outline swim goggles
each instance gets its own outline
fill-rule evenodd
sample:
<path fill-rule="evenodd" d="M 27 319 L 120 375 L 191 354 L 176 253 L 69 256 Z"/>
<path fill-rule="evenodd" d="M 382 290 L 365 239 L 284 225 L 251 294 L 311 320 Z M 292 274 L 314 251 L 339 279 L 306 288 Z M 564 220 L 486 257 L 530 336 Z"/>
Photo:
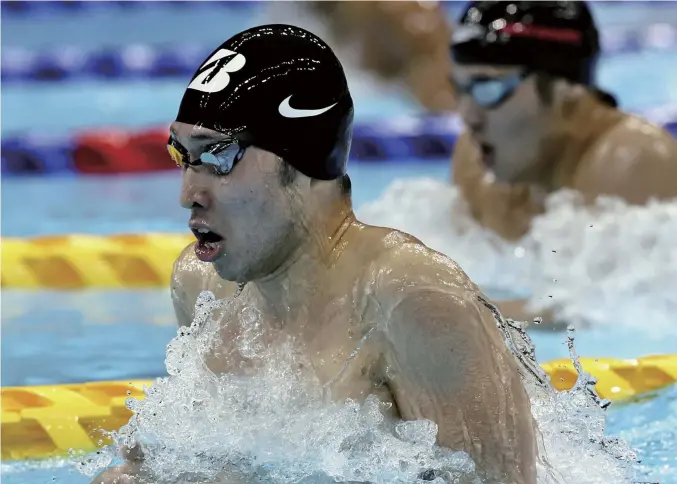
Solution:
<path fill-rule="evenodd" d="M 527 76 L 529 71 L 522 72 L 499 77 L 477 76 L 473 77 L 468 83 L 461 84 L 452 79 L 452 83 L 461 94 L 465 94 L 471 96 L 475 103 L 480 106 L 487 109 L 492 109 L 499 106 L 508 99 Z"/>
<path fill-rule="evenodd" d="M 235 166 L 242 158 L 246 149 L 249 145 L 240 140 L 230 139 L 219 141 L 212 145 L 199 156 L 198 160 L 191 161 L 190 156 L 187 150 L 170 135 L 167 146 L 167 149 L 172 159 L 178 167 L 192 166 L 196 166 L 204 164 L 211 165 L 215 167 L 219 175 L 225 175 L 231 172 Z"/>

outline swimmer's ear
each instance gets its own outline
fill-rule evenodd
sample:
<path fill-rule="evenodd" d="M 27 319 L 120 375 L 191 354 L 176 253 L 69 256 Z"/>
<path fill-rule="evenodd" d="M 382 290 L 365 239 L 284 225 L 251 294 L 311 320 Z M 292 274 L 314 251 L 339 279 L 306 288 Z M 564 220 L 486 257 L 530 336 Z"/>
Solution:
<path fill-rule="evenodd" d="M 559 79 L 554 80 L 552 88 L 553 96 L 553 101 L 552 106 L 559 116 L 565 118 L 571 116 L 580 98 L 586 95 L 587 89 L 581 85 L 573 83 L 565 79 L 557 78 Z"/>

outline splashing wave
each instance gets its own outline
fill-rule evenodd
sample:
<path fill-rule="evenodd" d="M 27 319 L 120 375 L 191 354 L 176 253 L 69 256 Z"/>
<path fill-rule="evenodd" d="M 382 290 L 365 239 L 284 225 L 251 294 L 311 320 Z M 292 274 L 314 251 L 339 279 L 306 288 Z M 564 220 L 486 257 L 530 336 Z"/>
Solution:
<path fill-rule="evenodd" d="M 438 180 L 413 178 L 393 182 L 379 199 L 360 208 L 357 214 L 364 222 L 398 229 L 412 234 L 431 247 L 451 257 L 479 284 L 487 290 L 515 297 L 530 296 L 530 309 L 537 311 L 552 309 L 558 317 L 577 325 L 608 325 L 643 326 L 647 336 L 664 338 L 666 334 L 677 335 L 677 293 L 674 289 L 677 273 L 677 202 L 651 202 L 644 206 L 631 206 L 618 199 L 601 197 L 594 206 L 585 206 L 577 192 L 563 191 L 551 195 L 546 202 L 547 212 L 533 220 L 531 231 L 517 243 L 506 242 L 473 221 L 457 188 Z"/>
<path fill-rule="evenodd" d="M 384 416 L 384 404 L 372 396 L 361 402 L 331 403 L 320 385 L 300 369 L 303 359 L 292 340 L 277 346 L 264 345 L 259 314 L 248 306 L 245 296 L 229 301 L 218 301 L 207 291 L 198 298 L 195 320 L 189 329 L 182 329 L 168 346 L 166 363 L 169 377 L 160 379 L 146 391 L 147 397 L 143 401 L 129 400 L 128 406 L 136 413 L 127 426 L 112 434 L 117 446 L 140 442 L 144 448 L 146 469 L 159 482 L 209 482 L 229 476 L 241 482 L 298 483 L 358 482 L 381 483 L 480 483 L 468 454 L 435 446 L 437 426 L 430 421 L 394 422 Z M 534 358 L 532 342 L 517 322 L 503 320 L 496 312 L 497 325 L 520 364 L 524 382 L 531 397 L 533 413 L 541 434 L 539 484 L 630 483 L 635 453 L 621 441 L 603 436 L 606 403 L 593 392 L 594 380 L 584 374 L 570 392 L 555 392 Z M 236 373 L 217 375 L 206 369 L 205 358 L 218 345 L 223 324 L 240 324 L 239 358 L 249 361 Z M 91 475 L 113 462 L 115 446 L 85 461 L 79 471 Z M 568 337 L 573 359 L 573 336 Z"/>

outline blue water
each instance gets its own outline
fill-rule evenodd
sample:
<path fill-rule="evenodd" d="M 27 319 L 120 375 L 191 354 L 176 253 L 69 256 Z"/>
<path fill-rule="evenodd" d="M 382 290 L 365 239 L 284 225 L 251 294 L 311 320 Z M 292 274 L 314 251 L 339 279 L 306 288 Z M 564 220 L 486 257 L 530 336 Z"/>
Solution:
<path fill-rule="evenodd" d="M 37 49 L 39 53 L 58 51 L 61 46 L 96 48 L 114 48 L 136 44 L 192 46 L 215 46 L 237 31 L 253 26 L 265 20 L 265 2 L 231 9 L 214 2 L 198 2 L 191 7 L 156 4 L 133 7 L 105 6 L 92 2 L 84 11 L 71 12 L 66 9 L 41 8 L 35 16 L 6 15 L 3 19 L 2 47 Z M 186 79 L 150 80 L 75 81 L 62 84 L 15 82 L 2 85 L 2 135 L 9 135 L 30 131 L 57 133 L 99 126 L 141 127 L 165 124 L 173 118 L 186 83 Z M 609 4 L 597 1 L 592 7 L 603 35 L 602 40 L 613 52 L 602 57 L 599 64 L 598 85 L 617 95 L 623 107 L 634 112 L 677 103 L 677 48 L 674 41 L 672 46 L 658 48 L 649 44 L 648 26 L 655 24 L 677 25 L 677 2 L 625 2 Z M 402 92 L 396 98 L 388 91 L 363 90 L 361 84 L 353 79 L 356 114 L 360 120 L 375 120 L 396 115 L 421 113 L 419 107 Z M 455 19 L 464 2 L 445 3 L 450 19 Z M 617 37 L 627 39 L 615 47 Z"/>
<path fill-rule="evenodd" d="M 175 322 L 167 289 L 111 292 L 94 290 L 75 292 L 2 290 L 2 354 L 1 377 L 4 386 L 152 377 L 163 374 L 165 345 L 175 334 Z M 138 176 L 73 178 L 27 178 L 2 181 L 2 235 L 19 237 L 69 233 L 99 234 L 185 231 L 188 214 L 178 206 L 179 173 L 172 172 Z M 118 126 L 133 128 L 170 122 L 185 83 L 178 79 L 158 82 L 136 81 L 85 82 L 66 84 L 23 84 L 2 86 L 2 135 L 31 131 L 62 133 L 85 127 Z M 165 9 L 161 14 L 147 6 L 114 15 L 102 7 L 92 5 L 88 14 L 44 13 L 36 17 L 3 17 L 2 45 L 53 48 L 56 38 L 61 45 L 96 44 L 103 46 L 137 42 L 219 42 L 236 30 L 256 23 L 256 17 L 244 8 L 216 10 L 205 3 L 190 10 L 178 6 Z M 648 50 L 608 56 L 601 60 L 600 85 L 614 92 L 627 109 L 640 111 L 677 102 L 677 50 Z M 677 440 L 677 388 L 662 391 L 657 398 L 631 406 L 620 406 L 610 411 L 609 432 L 626 438 L 646 453 L 645 464 L 662 483 L 677 483 L 674 444 Z M 356 207 L 379 196 L 388 183 L 401 177 L 424 176 L 447 180 L 450 172 L 447 160 L 424 162 L 413 160 L 396 164 L 350 164 Z M 579 330 L 576 345 L 580 356 L 634 357 L 647 354 L 676 352 L 674 341 L 648 339 L 640 329 L 620 328 L 613 330 Z M 648 6 L 595 4 L 601 27 L 626 27 L 659 20 L 669 22 L 677 19 L 677 3 L 658 3 Z M 357 118 L 362 121 L 420 112 L 410 98 L 356 92 Z M 2 477 L 8 484 L 57 482 L 84 483 L 88 480 L 65 469 L 13 466 L 2 468 Z M 540 332 L 533 334 L 540 362 L 568 356 L 562 333 Z M 661 447 L 661 442 L 672 442 L 671 452 Z"/>

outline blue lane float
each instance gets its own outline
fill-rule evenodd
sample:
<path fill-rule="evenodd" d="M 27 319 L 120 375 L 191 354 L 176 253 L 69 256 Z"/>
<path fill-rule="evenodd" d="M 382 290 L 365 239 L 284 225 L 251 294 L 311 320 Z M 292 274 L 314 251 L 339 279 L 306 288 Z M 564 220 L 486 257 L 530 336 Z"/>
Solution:
<path fill-rule="evenodd" d="M 4 47 L 2 58 L 2 82 L 13 84 L 35 81 L 42 82 L 60 82 L 72 80 L 94 79 L 105 80 L 134 79 L 187 78 L 191 76 L 195 68 L 212 50 L 198 46 L 161 47 L 148 45 L 130 45 L 117 49 L 108 48 L 93 50 L 72 46 L 37 52 L 23 48 Z"/>
<path fill-rule="evenodd" d="M 175 168 L 166 152 L 167 129 L 160 128 L 136 132 L 95 131 L 75 134 L 71 136 L 27 135 L 2 138 L 2 176 L 82 174 L 110 174 L 148 172 Z M 450 158 L 456 140 L 463 128 L 457 115 L 440 117 L 404 117 L 386 120 L 370 124 L 356 123 L 351 150 L 351 160 L 359 162 L 420 162 L 446 160 Z M 677 117 L 668 118 L 665 112 L 660 123 L 677 139 Z"/>
<path fill-rule="evenodd" d="M 137 132 L 117 132 L 99 131 L 79 133 L 69 136 L 54 136 L 26 135 L 2 138 L 2 176 L 50 175 L 68 173 L 77 174 L 110 174 L 155 171 L 175 168 L 166 152 L 167 130 L 161 128 Z M 351 152 L 351 160 L 362 162 L 429 160 L 449 159 L 456 139 L 460 131 L 460 121 L 453 117 L 428 118 L 403 117 L 372 124 L 356 123 Z"/>
<path fill-rule="evenodd" d="M 75 146 L 72 139 L 67 137 L 56 137 L 40 135 L 16 137 L 2 140 L 2 148 L 1 163 L 2 175 L 12 175 L 16 174 L 29 175 L 52 175 L 57 174 L 61 175 L 76 172 L 73 162 L 73 154 Z"/>
<path fill-rule="evenodd" d="M 14 0 L 12 1 L 3 1 L 1 7 L 1 14 L 9 18 L 16 17 L 45 17 L 56 14 L 66 15 L 73 14 L 85 14 L 90 11 L 98 11 L 102 10 L 113 11 L 131 11 L 146 8 L 160 9 L 169 7 L 179 9 L 188 7 L 194 8 L 201 3 L 191 0 L 158 1 L 154 0 L 149 1 L 137 0 L 115 1 L 79 1 L 75 0 L 53 1 L 30 1 Z M 221 7 L 236 9 L 253 9 L 260 2 L 239 0 L 235 1 L 223 0 L 218 2 L 209 2 L 210 8 Z"/>
<path fill-rule="evenodd" d="M 3 45 L 2 64 L 2 81 L 9 84 L 30 81 L 55 82 L 76 79 L 110 79 L 188 77 L 193 73 L 195 67 L 213 50 L 207 46 L 160 45 L 143 44 L 126 46 L 118 48 L 80 48 L 69 46 L 63 46 L 49 50 L 37 51 L 9 45 Z M 606 57 L 625 53 L 653 51 L 673 51 L 677 45 L 677 28 L 666 25 L 649 25 L 641 29 L 632 31 L 609 30 L 603 32 L 602 46 Z M 3 8 L 5 4 L 18 2 L 2 2 Z"/>

